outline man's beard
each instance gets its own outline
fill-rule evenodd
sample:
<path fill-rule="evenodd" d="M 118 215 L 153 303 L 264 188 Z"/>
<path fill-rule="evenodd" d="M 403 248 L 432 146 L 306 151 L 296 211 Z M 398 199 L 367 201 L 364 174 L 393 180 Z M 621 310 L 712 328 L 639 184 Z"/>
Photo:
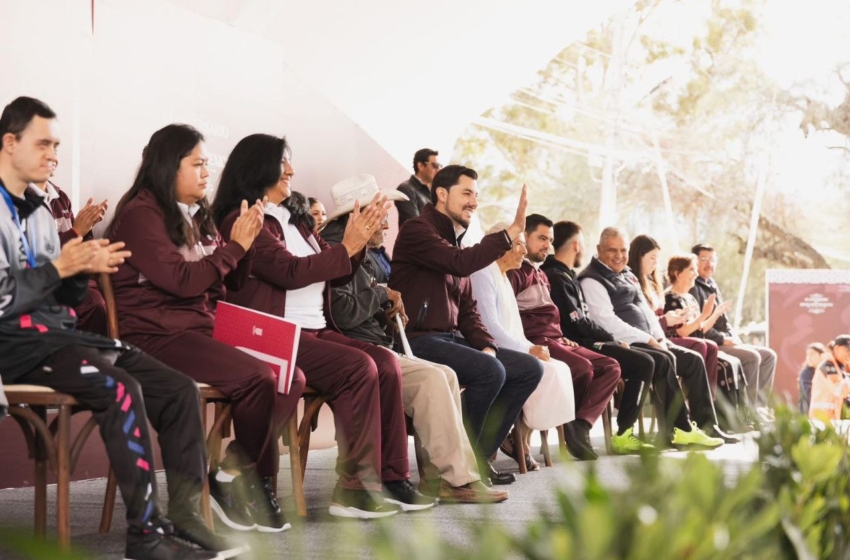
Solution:
<path fill-rule="evenodd" d="M 540 252 L 529 252 L 526 257 L 532 262 L 536 263 L 540 263 L 544 262 L 548 253 L 544 253 Z M 540 256 L 542 253 L 542 257 Z"/>
<path fill-rule="evenodd" d="M 579 268 L 582 266 L 583 260 L 583 256 L 584 256 L 582 252 L 578 252 L 575 257 L 574 263 L 573 264 L 573 268 Z"/>
<path fill-rule="evenodd" d="M 450 218 L 454 221 L 461 225 L 464 229 L 468 229 L 470 222 L 464 218 L 462 213 L 464 209 L 457 213 L 452 210 L 447 208 L 447 213 Z M 470 211 L 474 212 L 474 209 L 468 208 Z"/>

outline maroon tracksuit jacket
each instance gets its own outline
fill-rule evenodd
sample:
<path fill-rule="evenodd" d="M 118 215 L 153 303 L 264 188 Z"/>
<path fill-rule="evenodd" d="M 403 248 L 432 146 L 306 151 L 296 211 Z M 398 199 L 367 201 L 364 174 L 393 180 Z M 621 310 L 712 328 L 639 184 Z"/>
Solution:
<path fill-rule="evenodd" d="M 485 236 L 478 245 L 461 249 L 462 236 L 456 236 L 451 219 L 438 211 L 430 202 L 422 210 L 420 215 L 404 223 L 393 249 L 392 272 L 388 287 L 402 293 L 409 320 L 406 331 L 410 338 L 431 333 L 459 332 L 474 349 L 482 350 L 487 347 L 499 348 L 486 330 L 477 311 L 477 304 L 472 294 L 470 275 L 494 262 L 511 248 L 511 242 L 505 230 Z"/>
<path fill-rule="evenodd" d="M 300 234 L 317 251 L 314 255 L 298 257 L 287 249 L 283 228 L 275 217 L 266 214 L 263 228 L 253 244 L 256 251 L 251 276 L 242 288 L 228 293 L 226 301 L 282 317 L 285 316 L 287 291 L 302 288 L 318 282 L 326 282 L 323 297 L 323 310 L 327 327 L 317 331 L 302 329 L 296 363 L 304 373 L 308 385 L 326 395 L 333 408 L 339 448 L 337 467 L 340 486 L 344 488 L 378 490 L 382 482 L 408 479 L 409 473 L 406 426 L 402 401 L 400 364 L 392 353 L 381 347 L 351 339 L 341 334 L 331 318 L 331 286 L 347 284 L 359 267 L 366 251 L 349 258 L 346 247 L 341 244 L 332 247 L 302 224 L 298 228 Z M 235 211 L 226 217 L 221 226 L 221 233 L 228 238 L 239 212 Z"/>
<path fill-rule="evenodd" d="M 524 331 L 526 336 L 532 343 L 548 347 L 552 358 L 565 362 L 570 368 L 573 381 L 576 404 L 576 418 L 593 425 L 599 417 L 617 388 L 621 373 L 620 366 L 616 360 L 580 346 L 572 347 L 560 342 L 563 335 L 560 325 L 560 311 L 551 298 L 549 281 L 544 273 L 525 260 L 520 269 L 507 271 L 507 275 L 517 298 Z"/>

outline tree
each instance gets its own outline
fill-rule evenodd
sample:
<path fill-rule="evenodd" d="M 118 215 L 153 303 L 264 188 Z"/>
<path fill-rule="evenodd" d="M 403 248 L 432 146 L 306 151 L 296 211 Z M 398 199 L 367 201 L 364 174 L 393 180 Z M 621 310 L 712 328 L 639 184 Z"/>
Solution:
<path fill-rule="evenodd" d="M 590 240 L 598 233 L 601 187 L 609 173 L 617 190 L 618 224 L 632 234 L 649 233 L 657 238 L 668 255 L 676 249 L 685 250 L 699 240 L 713 243 L 726 263 L 718 270 L 718 280 L 725 293 L 734 294 L 738 291 L 757 179 L 769 163 L 774 138 L 789 128 L 789 96 L 769 80 L 758 63 L 758 47 L 762 32 L 759 21 L 766 0 L 645 0 L 587 33 L 583 40 L 567 46 L 540 71 L 535 82 L 512 93 L 509 103 L 488 110 L 467 129 L 456 145 L 453 157 L 479 169 L 482 189 L 481 216 L 484 227 L 509 215 L 509 206 L 501 204 L 523 181 L 531 186 L 531 209 L 552 218 L 581 221 Z M 753 266 L 744 298 L 743 319 L 759 321 L 764 318 L 764 269 L 771 267 L 825 268 L 830 264 L 807 239 L 815 233 L 809 221 L 795 219 L 799 202 L 773 194 L 764 198 Z M 842 131 L 850 114 L 850 89 L 843 105 L 811 114 L 810 126 Z M 662 203 L 665 187 L 674 213 L 669 217 Z"/>

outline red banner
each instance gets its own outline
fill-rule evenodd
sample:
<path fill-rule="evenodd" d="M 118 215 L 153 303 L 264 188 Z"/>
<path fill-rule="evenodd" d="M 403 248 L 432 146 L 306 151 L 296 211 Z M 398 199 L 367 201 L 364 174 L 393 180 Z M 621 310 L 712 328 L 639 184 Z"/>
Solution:
<path fill-rule="evenodd" d="M 825 345 L 838 335 L 850 333 L 850 270 L 767 270 L 768 345 L 779 355 L 774 390 L 779 395 L 786 393 L 797 403 L 798 393 L 797 378 L 805 358 L 805 347 L 812 342 L 820 342 Z"/>

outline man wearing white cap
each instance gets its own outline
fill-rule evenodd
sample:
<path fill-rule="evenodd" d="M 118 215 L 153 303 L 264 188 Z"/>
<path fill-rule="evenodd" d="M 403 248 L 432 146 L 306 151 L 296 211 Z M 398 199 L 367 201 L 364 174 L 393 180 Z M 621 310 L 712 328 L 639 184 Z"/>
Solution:
<path fill-rule="evenodd" d="M 438 496 L 445 501 L 476 503 L 500 502 L 508 498 L 507 492 L 489 488 L 482 483 L 472 448 L 463 426 L 459 386 L 455 372 L 451 368 L 409 356 L 399 355 L 398 360 L 402 376 L 402 396 L 405 413 L 410 416 L 430 460 L 423 466 L 426 476 L 420 483 L 420 492 Z M 365 260 L 350 282 L 332 289 L 331 316 L 344 335 L 391 350 L 394 338 L 387 335 L 385 328 L 398 315 L 407 320 L 400 293 L 376 283 L 371 261 Z M 321 235 L 331 245 L 340 244 L 354 203 L 350 193 L 357 193 L 361 205 L 367 204 L 379 191 L 375 178 L 370 175 L 360 175 L 338 182 L 331 190 L 336 207 Z M 381 242 L 388 226 L 385 220 L 370 241 Z M 403 200 L 406 196 L 397 191 L 384 191 L 389 200 Z"/>

